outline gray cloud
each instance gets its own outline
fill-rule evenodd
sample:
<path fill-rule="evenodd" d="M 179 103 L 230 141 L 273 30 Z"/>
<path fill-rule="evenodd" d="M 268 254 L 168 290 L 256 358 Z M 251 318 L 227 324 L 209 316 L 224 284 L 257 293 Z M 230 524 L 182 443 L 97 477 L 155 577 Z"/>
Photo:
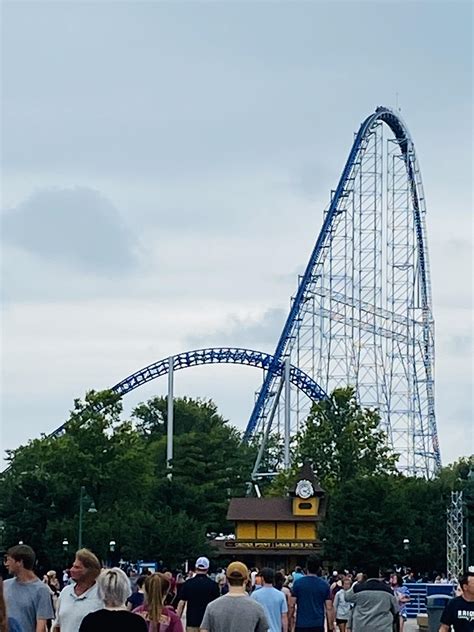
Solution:
<path fill-rule="evenodd" d="M 456 356 L 470 356 L 472 353 L 473 343 L 473 339 L 472 335 L 468 335 L 454 334 L 456 335 L 447 336 L 444 340 L 442 339 L 443 348 L 444 348 L 446 352 L 450 353 Z"/>
<path fill-rule="evenodd" d="M 340 167 L 336 158 L 332 156 L 324 162 L 315 158 L 324 154 L 323 148 L 315 143 L 315 144 L 306 150 L 307 154 L 307 158 L 297 168 L 293 168 L 290 179 L 290 184 L 295 192 L 309 200 L 321 205 L 321 213 L 328 201 L 323 198 L 327 191 L 335 187 L 339 177 Z"/>
<path fill-rule="evenodd" d="M 6 243 L 19 248 L 47 262 L 64 264 L 67 266 L 100 275 L 124 275 L 136 262 L 134 238 L 123 222 L 117 210 L 112 203 L 97 191 L 89 188 L 76 187 L 68 189 L 51 189 L 37 191 L 16 207 L 5 212 L 2 221 L 2 233 Z"/>
<path fill-rule="evenodd" d="M 443 242 L 445 246 L 445 248 L 451 250 L 453 253 L 466 255 L 470 258 L 472 258 L 472 240 L 468 239 L 460 239 L 449 239 Z"/>
<path fill-rule="evenodd" d="M 236 316 L 231 317 L 228 321 L 228 325 L 224 328 L 201 336 L 190 336 L 186 338 L 189 348 L 194 348 L 202 346 L 221 346 L 225 345 L 234 346 L 241 346 L 261 350 L 272 351 L 276 344 L 284 324 L 287 313 L 285 310 L 278 308 L 270 308 L 257 320 L 252 320 Z"/>

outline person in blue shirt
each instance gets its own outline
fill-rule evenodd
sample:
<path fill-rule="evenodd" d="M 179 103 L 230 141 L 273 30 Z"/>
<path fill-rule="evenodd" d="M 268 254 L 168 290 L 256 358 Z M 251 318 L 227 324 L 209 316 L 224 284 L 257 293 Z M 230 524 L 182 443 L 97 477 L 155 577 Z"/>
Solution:
<path fill-rule="evenodd" d="M 283 592 L 274 587 L 275 579 L 275 573 L 273 569 L 269 568 L 263 568 L 259 574 L 262 580 L 262 584 L 259 590 L 255 590 L 250 597 L 263 606 L 269 623 L 269 632 L 288 632 L 288 608 L 286 598 Z"/>
<path fill-rule="evenodd" d="M 293 583 L 299 579 L 304 577 L 305 576 L 301 567 L 302 566 L 296 566 L 294 571 L 292 574 L 292 579 Z"/>
<path fill-rule="evenodd" d="M 47 632 L 47 621 L 54 618 L 54 613 L 50 589 L 36 575 L 33 569 L 36 561 L 36 554 L 29 545 L 19 544 L 7 549 L 5 560 L 5 567 L 13 577 L 4 581 L 3 586 L 4 597 L 8 616 L 16 620 L 23 632 Z"/>
<path fill-rule="evenodd" d="M 326 616 L 329 631 L 333 630 L 335 625 L 334 611 L 333 604 L 330 598 L 330 589 L 327 583 L 318 576 L 321 571 L 321 563 L 318 557 L 314 556 L 310 556 L 307 561 L 307 574 L 303 577 L 294 582 L 292 589 L 292 604 L 296 606 L 296 625 L 295 632 L 324 632 L 324 621 Z"/>
<path fill-rule="evenodd" d="M 3 581 L 0 577 L 0 632 L 4 632 L 8 629 L 8 632 L 22 632 L 20 625 L 16 619 L 12 617 L 7 617 L 6 607 L 3 592 Z"/>

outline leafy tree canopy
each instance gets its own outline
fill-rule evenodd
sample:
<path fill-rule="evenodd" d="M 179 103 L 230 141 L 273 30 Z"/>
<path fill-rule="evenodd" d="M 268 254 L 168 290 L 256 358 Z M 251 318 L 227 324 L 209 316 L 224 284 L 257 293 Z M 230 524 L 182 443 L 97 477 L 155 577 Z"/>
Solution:
<path fill-rule="evenodd" d="M 380 427 L 380 416 L 377 410 L 362 407 L 357 401 L 354 388 L 336 388 L 328 398 L 314 404 L 302 430 L 293 443 L 293 464 L 291 470 L 282 474 L 276 478 L 270 493 L 280 495 L 291 485 L 299 468 L 306 462 L 310 463 L 324 488 L 331 492 L 340 483 L 354 477 L 370 476 L 395 472 L 398 455 L 392 453 L 386 442 L 386 435 Z"/>
<path fill-rule="evenodd" d="M 0 480 L 0 513 L 4 547 L 21 540 L 34 546 L 43 564 L 62 566 L 69 560 L 61 548 L 64 537 L 70 542 L 69 559 L 77 545 L 80 489 L 84 486 L 83 542 L 107 560 L 109 540 L 117 541 L 116 555 L 129 559 L 161 559 L 174 566 L 198 555 L 211 554 L 205 533 L 225 531 L 232 528 L 226 521 L 228 498 L 244 495 L 258 448 L 258 440 L 242 445 L 240 434 L 220 415 L 214 402 L 185 398 L 174 400 L 175 441 L 171 480 L 166 462 L 167 398 L 157 397 L 137 406 L 128 420 L 122 418 L 121 398 L 110 391 L 87 393 L 83 401 L 77 399 L 62 433 L 56 437 L 43 436 L 9 453 L 11 467 Z M 309 460 L 329 496 L 328 514 L 319 534 L 325 543 L 325 558 L 342 566 L 366 566 L 370 561 L 384 565 L 407 564 L 418 569 L 445 570 L 445 517 L 452 489 L 464 490 L 471 542 L 474 543 L 474 482 L 469 472 L 474 471 L 474 457 L 466 458 L 444 468 L 434 480 L 405 477 L 395 471 L 396 456 L 388 450 L 377 411 L 360 407 L 352 389 L 336 389 L 328 400 L 316 404 L 301 432 L 292 445 L 294 466 L 272 483 L 270 494 L 285 495 L 300 466 Z M 264 457 L 264 469 L 274 470 L 281 461 L 282 438 L 273 436 Z M 409 551 L 404 551 L 402 542 L 407 536 L 410 540 Z M 89 512 L 93 502 L 96 513 Z"/>
<path fill-rule="evenodd" d="M 133 558 L 163 559 L 172 565 L 207 551 L 206 531 L 223 531 L 228 528 L 226 517 L 228 496 L 244 494 L 256 449 L 241 445 L 239 433 L 220 416 L 214 402 L 182 398 L 174 401 L 175 428 L 174 457 L 171 481 L 166 462 L 166 398 L 155 398 L 137 407 L 129 420 L 123 420 L 121 398 L 110 391 L 87 393 L 84 401 L 77 400 L 61 435 L 54 437 L 43 436 L 9 453 L 10 469 L 2 475 L 0 490 L 0 514 L 4 524 L 4 545 L 22 540 L 32 545 L 46 563 L 65 564 L 62 543 L 64 537 L 70 542 L 71 554 L 78 541 L 80 488 L 85 486 L 83 541 L 105 559 L 109 556 L 107 543 L 112 539 L 117 542 L 117 554 Z M 92 502 L 96 512 L 89 512 Z"/>
<path fill-rule="evenodd" d="M 307 461 L 311 462 L 318 477 L 327 485 L 332 488 L 336 482 L 343 481 L 351 477 L 394 472 L 398 456 L 391 453 L 386 442 L 386 436 L 380 427 L 380 416 L 377 410 L 362 407 L 358 402 L 353 387 L 334 389 L 330 397 L 315 404 L 312 409 L 299 440 L 296 455 L 299 462 Z"/>

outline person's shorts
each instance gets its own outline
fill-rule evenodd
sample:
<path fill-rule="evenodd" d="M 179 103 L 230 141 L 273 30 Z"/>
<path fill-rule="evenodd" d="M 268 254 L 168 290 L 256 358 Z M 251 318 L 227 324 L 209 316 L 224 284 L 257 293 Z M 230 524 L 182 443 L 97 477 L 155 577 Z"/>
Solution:
<path fill-rule="evenodd" d="M 336 623 L 347 623 L 348 619 L 342 619 L 336 618 Z"/>

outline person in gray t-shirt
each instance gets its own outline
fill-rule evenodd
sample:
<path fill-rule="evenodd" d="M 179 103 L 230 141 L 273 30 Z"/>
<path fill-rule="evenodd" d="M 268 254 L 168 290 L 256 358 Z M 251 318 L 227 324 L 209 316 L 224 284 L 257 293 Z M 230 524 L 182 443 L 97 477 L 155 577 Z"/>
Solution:
<path fill-rule="evenodd" d="M 249 575 L 247 567 L 242 562 L 232 562 L 227 569 L 226 574 L 229 586 L 229 593 L 209 603 L 206 608 L 200 628 L 201 632 L 268 632 L 269 624 L 262 606 L 248 596 L 245 590 L 245 585 L 248 580 Z"/>
<path fill-rule="evenodd" d="M 23 632 L 47 632 L 46 620 L 55 618 L 52 605 L 51 592 L 47 585 L 38 579 L 32 570 L 35 562 L 35 554 L 31 547 L 24 545 L 17 545 L 7 550 L 5 565 L 10 573 L 14 575 L 14 579 L 9 579 L 4 582 L 4 593 L 8 615 L 17 620 Z"/>

